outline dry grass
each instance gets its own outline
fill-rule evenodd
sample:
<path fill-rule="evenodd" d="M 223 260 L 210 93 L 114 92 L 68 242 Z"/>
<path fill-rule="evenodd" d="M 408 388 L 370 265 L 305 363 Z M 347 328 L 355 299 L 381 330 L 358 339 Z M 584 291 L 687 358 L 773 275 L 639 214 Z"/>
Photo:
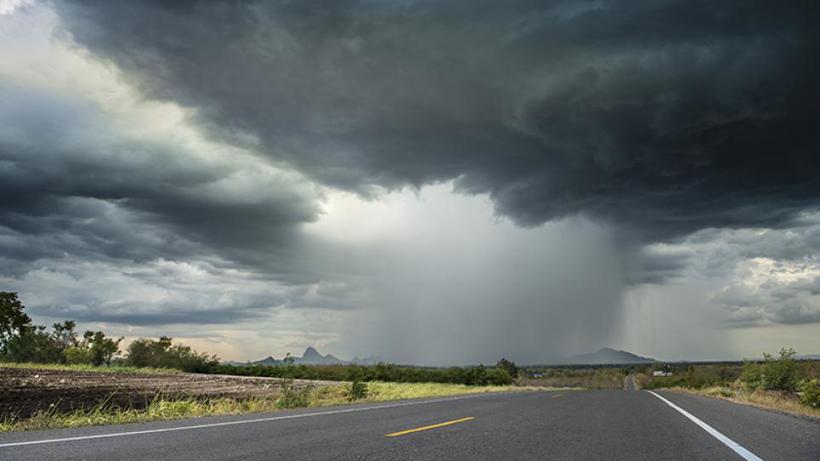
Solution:
<path fill-rule="evenodd" d="M 669 390 L 717 398 L 751 406 L 803 416 L 820 418 L 820 410 L 801 404 L 797 396 L 776 391 L 757 390 L 751 391 L 738 386 L 722 387 L 714 386 L 700 389 L 694 389 L 679 387 L 673 387 Z"/>
<path fill-rule="evenodd" d="M 519 386 L 469 386 L 457 384 L 429 383 L 403 383 L 381 382 L 369 382 L 368 387 L 368 396 L 361 402 L 376 402 L 420 398 L 441 397 L 470 394 L 497 392 L 516 392 L 542 390 L 548 389 L 542 388 Z M 310 398 L 311 406 L 324 406 L 348 403 L 345 391 L 345 386 L 326 386 L 312 390 Z"/>
<path fill-rule="evenodd" d="M 541 378 L 521 378 L 517 381 L 521 384 L 535 386 L 544 386 L 554 388 L 611 389 L 622 389 L 627 372 L 620 368 L 562 368 L 548 368 L 541 370 L 544 376 Z"/>
<path fill-rule="evenodd" d="M 157 396 L 147 407 L 140 409 L 119 408 L 102 403 L 89 410 L 79 410 L 63 413 L 54 410 L 41 412 L 29 418 L 19 419 L 6 417 L 5 421 L 0 421 L 0 432 L 64 428 L 97 425 L 132 423 L 207 416 L 270 412 L 284 408 L 303 407 L 320 407 L 349 404 L 346 384 L 337 384 L 290 390 L 289 399 L 282 393 L 265 397 L 235 398 L 224 397 L 205 399 L 190 398 L 167 400 Z M 430 397 L 439 397 L 492 392 L 510 392 L 544 390 L 544 388 L 509 386 L 469 386 L 450 384 L 424 383 L 396 383 L 370 382 L 368 386 L 368 396 L 357 402 L 373 402 Z"/>

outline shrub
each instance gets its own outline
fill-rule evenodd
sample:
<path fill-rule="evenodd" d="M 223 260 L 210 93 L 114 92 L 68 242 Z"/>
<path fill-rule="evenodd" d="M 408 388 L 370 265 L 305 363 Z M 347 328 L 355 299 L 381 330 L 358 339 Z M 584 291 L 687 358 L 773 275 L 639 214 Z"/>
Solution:
<path fill-rule="evenodd" d="M 368 387 L 366 383 L 359 381 L 354 381 L 346 386 L 345 393 L 347 397 L 348 401 L 353 401 L 365 398 L 368 396 Z"/>
<path fill-rule="evenodd" d="M 277 408 L 286 409 L 305 407 L 309 406 L 309 396 L 310 388 L 306 387 L 300 389 L 293 386 L 292 380 L 286 380 L 283 384 L 280 396 L 277 400 L 276 404 Z"/>
<path fill-rule="evenodd" d="M 507 385 L 512 384 L 513 378 L 506 369 L 500 368 L 494 368 L 486 372 L 486 380 L 484 384 L 497 385 Z"/>
<path fill-rule="evenodd" d="M 69 346 L 64 350 L 63 354 L 67 363 L 70 364 L 90 364 L 92 359 L 91 351 L 89 349 L 78 346 Z"/>
<path fill-rule="evenodd" d="M 741 381 L 749 388 L 754 390 L 762 386 L 762 366 L 753 362 L 746 362 L 743 366 L 741 377 Z"/>
<path fill-rule="evenodd" d="M 366 383 L 362 382 L 366 375 L 365 368 L 356 365 L 352 365 L 347 370 L 347 378 L 350 382 L 350 384 L 346 386 L 345 391 L 348 401 L 352 401 L 366 398 L 368 393 L 368 388 Z"/>
<path fill-rule="evenodd" d="M 765 361 L 762 372 L 762 383 L 764 388 L 771 390 L 778 390 L 790 392 L 796 391 L 799 380 L 797 365 L 795 361 L 796 352 L 790 348 L 784 348 L 780 350 L 778 358 L 774 358 L 772 355 L 764 354 Z"/>
<path fill-rule="evenodd" d="M 820 408 L 820 381 L 815 379 L 805 381 L 801 387 L 801 395 L 800 399 L 803 404 L 815 408 Z"/>
<path fill-rule="evenodd" d="M 505 358 L 502 358 L 497 362 L 496 367 L 498 369 L 502 369 L 506 371 L 509 376 L 513 379 L 517 378 L 519 374 L 518 368 L 514 362 L 510 361 Z"/>
<path fill-rule="evenodd" d="M 796 352 L 790 348 L 784 348 L 779 351 L 778 358 L 764 352 L 764 362 L 760 364 L 751 362 L 744 364 L 741 379 L 746 386 L 751 389 L 755 389 L 762 388 L 768 390 L 775 390 L 789 392 L 796 392 L 800 379 L 800 368 L 795 360 Z"/>

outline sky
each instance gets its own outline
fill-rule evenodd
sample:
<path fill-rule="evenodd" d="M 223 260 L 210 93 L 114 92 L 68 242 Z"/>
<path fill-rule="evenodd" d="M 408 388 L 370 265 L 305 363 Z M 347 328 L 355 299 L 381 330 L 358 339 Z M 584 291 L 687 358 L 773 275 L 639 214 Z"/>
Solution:
<path fill-rule="evenodd" d="M 0 290 L 17 291 L 32 317 L 43 325 L 74 318 L 80 326 L 127 338 L 168 336 L 230 361 L 300 353 L 308 345 L 344 358 L 373 355 L 390 361 L 434 365 L 491 363 L 503 356 L 521 363 L 542 363 L 608 346 L 664 360 L 750 359 L 786 346 L 805 354 L 820 353 L 820 145 L 818 141 L 820 8 L 812 1 L 420 1 L 72 1 L 0 0 Z"/>

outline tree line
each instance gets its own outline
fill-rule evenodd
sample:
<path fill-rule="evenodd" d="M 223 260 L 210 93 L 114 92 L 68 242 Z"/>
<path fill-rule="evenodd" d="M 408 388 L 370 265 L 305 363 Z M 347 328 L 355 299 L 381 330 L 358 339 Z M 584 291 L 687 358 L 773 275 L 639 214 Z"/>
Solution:
<path fill-rule="evenodd" d="M 254 365 L 221 364 L 215 368 L 214 372 L 221 374 L 266 377 L 337 381 L 374 381 L 419 383 L 424 382 L 447 383 L 470 385 L 510 385 L 518 375 L 518 369 L 514 363 L 505 359 L 500 359 L 494 368 L 481 365 L 472 367 L 452 367 L 444 368 L 405 366 L 383 363 L 368 366 L 350 365 L 302 365 L 287 364 L 278 366 Z"/>
<path fill-rule="evenodd" d="M 50 332 L 45 326 L 35 324 L 25 312 L 25 308 L 15 292 L 0 292 L 0 361 L 40 363 L 83 364 L 96 366 L 117 365 L 174 369 L 189 372 L 297 379 L 315 379 L 337 381 L 429 382 L 471 385 L 511 385 L 519 372 L 515 364 L 503 358 L 493 367 L 455 367 L 443 368 L 404 366 L 382 363 L 370 366 L 346 365 L 295 365 L 291 359 L 280 366 L 221 364 L 217 356 L 200 353 L 183 344 L 173 344 L 172 338 L 163 336 L 158 339 L 139 338 L 131 342 L 121 357 L 119 348 L 123 338 L 113 338 L 100 331 L 77 332 L 75 322 L 71 320 L 53 324 Z"/>
<path fill-rule="evenodd" d="M 181 344 L 172 344 L 172 338 L 162 337 L 156 340 L 145 338 L 140 338 L 130 343 L 126 349 L 124 356 L 120 356 L 120 345 L 124 338 L 111 338 L 101 331 L 86 331 L 81 334 L 76 330 L 76 323 L 71 320 L 53 324 L 50 332 L 46 326 L 34 324 L 32 320 L 25 312 L 25 307 L 19 299 L 17 293 L 0 291 L 0 361 L 16 362 L 71 364 L 82 364 L 101 366 L 113 364 L 140 367 L 169 368 L 192 372 L 208 372 L 218 365 L 219 361 L 217 357 L 198 353 L 188 346 Z"/>

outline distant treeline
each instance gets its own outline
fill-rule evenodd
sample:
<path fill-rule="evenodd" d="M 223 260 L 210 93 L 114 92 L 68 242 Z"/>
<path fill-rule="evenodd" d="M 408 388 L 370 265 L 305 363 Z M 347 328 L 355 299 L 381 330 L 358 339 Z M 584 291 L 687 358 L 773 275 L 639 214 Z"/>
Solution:
<path fill-rule="evenodd" d="M 440 368 L 400 366 L 391 364 L 380 364 L 372 366 L 344 365 L 297 365 L 290 363 L 278 366 L 221 364 L 216 356 L 199 353 L 184 344 L 173 344 L 169 336 L 157 339 L 139 338 L 129 344 L 124 354 L 120 356 L 120 344 L 123 338 L 112 338 L 100 331 L 77 332 L 75 322 L 70 320 L 54 324 L 50 332 L 45 326 L 33 324 L 32 319 L 24 312 L 25 308 L 14 292 L 0 292 L 0 361 L 42 363 L 87 364 L 96 366 L 115 365 L 176 369 L 187 372 L 249 376 L 338 381 L 375 381 L 416 383 L 427 382 L 473 385 L 510 385 L 518 374 L 515 364 L 505 359 L 499 360 L 495 367 L 462 367 Z"/>
<path fill-rule="evenodd" d="M 438 368 L 402 366 L 382 363 L 370 366 L 348 365 L 289 365 L 277 366 L 255 365 L 236 365 L 222 364 L 214 367 L 213 373 L 247 376 L 339 381 L 376 381 L 418 383 L 424 382 L 447 383 L 470 385 L 505 385 L 512 384 L 514 377 L 512 370 L 508 365 L 516 366 L 510 362 L 502 359 L 495 367 L 483 367 L 485 366 Z"/>

